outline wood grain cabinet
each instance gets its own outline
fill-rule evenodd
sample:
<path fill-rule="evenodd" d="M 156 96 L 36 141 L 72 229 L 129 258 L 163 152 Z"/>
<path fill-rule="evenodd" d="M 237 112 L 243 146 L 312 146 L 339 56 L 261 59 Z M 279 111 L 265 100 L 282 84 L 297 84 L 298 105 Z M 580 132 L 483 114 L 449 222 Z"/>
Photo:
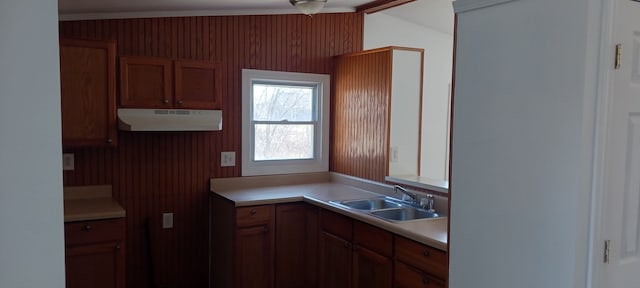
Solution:
<path fill-rule="evenodd" d="M 249 288 L 253 287 L 257 288 L 262 287 L 266 288 L 273 287 L 273 262 L 275 249 L 274 228 L 274 222 L 275 218 L 273 205 L 265 205 L 261 206 L 242 207 L 236 209 L 236 229 L 235 233 L 236 237 L 234 272 L 235 287 Z"/>
<path fill-rule="evenodd" d="M 114 41 L 101 41 L 70 39 L 60 39 L 60 46 L 61 108 L 62 116 L 62 144 L 64 148 L 114 146 L 117 142 L 115 77 L 116 73 L 116 53 Z"/>
<path fill-rule="evenodd" d="M 448 271 L 448 258 L 446 252 L 433 248 L 400 236 L 395 236 L 395 262 L 394 275 L 396 287 L 418 287 L 441 288 L 447 287 Z"/>
<path fill-rule="evenodd" d="M 319 266 L 319 287 L 392 287 L 393 268 L 392 255 L 393 234 L 367 224 L 353 220 L 345 216 L 326 210 L 321 210 L 321 228 Z"/>
<path fill-rule="evenodd" d="M 214 63 L 202 61 L 178 60 L 155 57 L 130 57 L 120 57 L 120 84 L 121 90 L 120 101 L 121 107 L 136 108 L 164 108 L 187 109 L 221 109 L 220 77 L 219 72 Z"/>
<path fill-rule="evenodd" d="M 276 232 L 275 275 L 275 287 L 280 288 L 306 288 L 317 287 L 318 221 L 319 208 L 305 203 L 276 204 Z"/>
<path fill-rule="evenodd" d="M 276 287 L 280 288 L 297 287 L 316 287 L 317 221 L 317 208 L 304 203 L 298 203 L 241 207 L 234 207 L 234 203 L 218 196 L 213 196 L 211 203 L 211 271 L 210 287 Z"/>
<path fill-rule="evenodd" d="M 84 288 L 88 287 L 99 288 L 125 288 L 125 223 L 123 218 L 117 219 L 65 223 L 66 288 Z"/>

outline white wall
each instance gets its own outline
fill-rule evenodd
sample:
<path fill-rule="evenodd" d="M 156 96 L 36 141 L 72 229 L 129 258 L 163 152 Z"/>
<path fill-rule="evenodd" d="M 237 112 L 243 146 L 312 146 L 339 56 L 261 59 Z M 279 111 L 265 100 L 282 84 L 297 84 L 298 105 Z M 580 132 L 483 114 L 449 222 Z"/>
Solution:
<path fill-rule="evenodd" d="M 45 0 L 0 1 L 0 83 L 0 287 L 13 288 L 51 287 L 64 288 L 63 200 L 62 195 L 60 106 L 58 44 L 57 1 Z"/>
<path fill-rule="evenodd" d="M 593 150 L 594 112 L 597 53 L 597 26 L 593 30 L 590 5 L 599 1 L 569 0 L 519 0 L 500 5 L 458 14 L 456 89 L 454 104 L 450 229 L 450 288 L 483 287 L 511 288 L 568 287 L 584 287 L 587 273 L 589 201 Z"/>
<path fill-rule="evenodd" d="M 419 25 L 380 12 L 365 15 L 364 36 L 364 49 L 370 49 L 388 46 L 403 46 L 425 49 L 423 90 L 422 131 L 422 154 L 421 175 L 433 179 L 445 179 L 445 164 L 447 160 L 446 153 L 448 132 L 447 128 L 448 114 L 448 86 L 451 82 L 453 39 L 452 35 L 441 32 Z"/>

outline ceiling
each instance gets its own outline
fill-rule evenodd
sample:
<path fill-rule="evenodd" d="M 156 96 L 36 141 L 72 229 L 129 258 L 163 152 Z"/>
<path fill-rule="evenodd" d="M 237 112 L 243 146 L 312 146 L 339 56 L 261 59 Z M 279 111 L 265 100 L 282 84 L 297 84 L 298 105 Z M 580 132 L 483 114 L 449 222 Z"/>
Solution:
<path fill-rule="evenodd" d="M 186 16 L 246 15 L 287 14 L 295 14 L 300 13 L 286 0 L 58 0 L 60 20 L 112 19 L 117 18 L 134 18 L 157 17 Z M 406 4 L 379 12 L 443 32 L 452 34 L 453 28 L 453 17 L 452 0 L 418 0 Z M 329 0 L 320 13 L 354 12 L 357 6 L 374 1 L 372 0 Z"/>

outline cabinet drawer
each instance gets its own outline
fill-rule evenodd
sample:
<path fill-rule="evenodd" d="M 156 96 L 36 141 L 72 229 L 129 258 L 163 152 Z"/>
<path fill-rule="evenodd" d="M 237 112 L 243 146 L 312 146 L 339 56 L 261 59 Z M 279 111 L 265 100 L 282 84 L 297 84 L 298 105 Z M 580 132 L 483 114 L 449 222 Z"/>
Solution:
<path fill-rule="evenodd" d="M 354 244 L 367 248 L 380 254 L 387 257 L 391 258 L 393 249 L 393 234 L 389 232 L 365 223 L 354 221 Z"/>
<path fill-rule="evenodd" d="M 330 233 L 338 236 L 350 242 L 352 241 L 352 231 L 353 231 L 351 218 L 345 216 L 337 213 L 326 210 L 322 210 L 320 215 L 321 219 L 321 225 L 322 229 Z"/>
<path fill-rule="evenodd" d="M 402 237 L 396 236 L 395 241 L 395 254 L 397 259 L 420 269 L 443 279 L 446 279 L 448 274 L 448 261 L 446 252 L 436 249 Z"/>
<path fill-rule="evenodd" d="M 396 287 L 401 288 L 426 287 L 424 288 L 442 288 L 446 287 L 446 281 L 439 279 L 428 274 L 416 268 L 410 266 L 404 263 L 399 261 L 395 261 L 395 267 L 394 271 L 395 277 Z"/>
<path fill-rule="evenodd" d="M 239 227 L 245 227 L 249 226 L 258 225 L 270 222 L 274 215 L 274 205 L 263 205 L 261 206 L 256 206 L 242 207 L 236 208 L 236 225 Z"/>
<path fill-rule="evenodd" d="M 124 238 L 125 222 L 123 217 L 118 219 L 104 220 L 85 221 L 65 223 L 65 241 L 66 245 L 70 245 L 92 243 L 114 240 L 121 240 Z"/>

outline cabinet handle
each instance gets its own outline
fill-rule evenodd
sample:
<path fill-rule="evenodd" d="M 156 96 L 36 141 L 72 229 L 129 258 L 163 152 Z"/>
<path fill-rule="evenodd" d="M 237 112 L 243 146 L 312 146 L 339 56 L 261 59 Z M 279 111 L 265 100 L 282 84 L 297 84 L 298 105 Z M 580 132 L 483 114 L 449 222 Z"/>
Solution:
<path fill-rule="evenodd" d="M 92 226 L 88 224 L 86 224 L 83 228 L 83 230 L 88 231 L 92 230 Z"/>
<path fill-rule="evenodd" d="M 121 248 L 121 246 L 119 240 L 116 244 L 116 248 L 115 246 L 116 250 L 122 249 Z"/>
<path fill-rule="evenodd" d="M 429 278 L 425 277 L 423 277 L 422 282 L 424 285 L 429 285 L 430 281 Z"/>
<path fill-rule="evenodd" d="M 168 104 L 169 102 L 169 100 L 168 99 L 164 99 L 163 102 L 164 104 Z"/>
<path fill-rule="evenodd" d="M 423 256 L 428 257 L 430 256 L 429 250 L 425 250 L 423 253 Z"/>
<path fill-rule="evenodd" d="M 177 101 L 178 105 L 182 105 L 183 103 L 183 101 L 181 100 L 179 100 Z"/>
<path fill-rule="evenodd" d="M 108 138 L 107 140 L 106 138 L 106 143 L 110 144 L 114 141 L 110 138 Z"/>
<path fill-rule="evenodd" d="M 268 226 L 264 226 L 264 232 L 267 233 L 269 232 L 269 227 Z"/>
<path fill-rule="evenodd" d="M 254 215 L 258 212 L 254 209 L 252 209 L 250 212 L 251 215 Z"/>

